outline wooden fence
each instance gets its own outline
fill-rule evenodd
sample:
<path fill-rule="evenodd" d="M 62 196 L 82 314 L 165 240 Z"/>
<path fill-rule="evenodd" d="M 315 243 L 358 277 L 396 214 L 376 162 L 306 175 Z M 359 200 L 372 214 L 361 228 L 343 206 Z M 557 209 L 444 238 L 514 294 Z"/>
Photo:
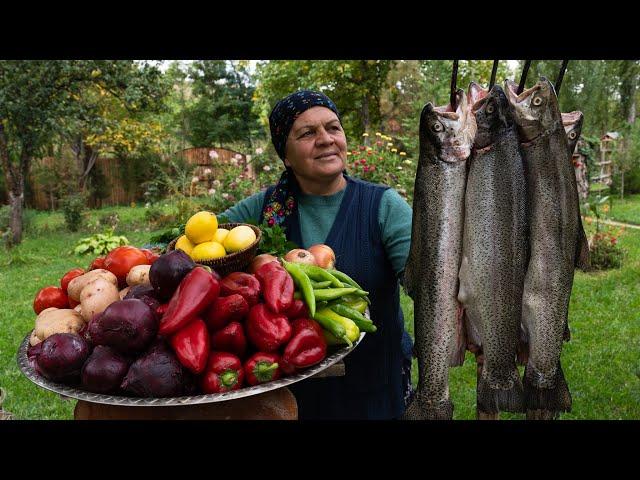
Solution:
<path fill-rule="evenodd" d="M 237 162 L 239 171 L 243 171 L 252 178 L 256 178 L 248 156 L 225 148 L 190 148 L 175 153 L 191 165 L 196 165 L 201 168 L 196 169 L 197 176 L 203 168 L 210 168 L 214 176 L 219 172 L 217 166 L 224 164 L 229 164 Z M 134 189 L 127 191 L 124 186 L 124 180 L 121 176 L 121 172 L 119 168 L 119 158 L 98 158 L 94 167 L 100 169 L 108 183 L 108 196 L 101 201 L 99 205 L 91 205 L 92 207 L 97 206 L 126 205 L 136 201 L 142 200 Z M 45 210 L 59 207 L 53 195 L 47 192 L 43 185 L 38 185 L 32 174 L 29 179 L 33 194 L 29 206 L 36 209 Z M 46 157 L 35 161 L 33 167 L 39 165 L 46 168 L 55 168 L 55 157 Z"/>

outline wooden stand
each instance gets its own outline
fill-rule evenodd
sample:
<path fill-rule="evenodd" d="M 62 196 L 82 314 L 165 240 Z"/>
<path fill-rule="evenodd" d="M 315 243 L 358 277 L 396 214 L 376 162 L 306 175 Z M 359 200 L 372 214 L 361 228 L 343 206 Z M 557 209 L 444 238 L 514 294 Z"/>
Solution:
<path fill-rule="evenodd" d="M 295 397 L 288 388 L 284 387 L 260 394 L 228 401 L 194 405 L 150 407 L 146 406 L 123 406 L 111 405 L 82 401 L 77 402 L 74 412 L 74 420 L 298 420 L 298 409 Z M 343 376 L 345 371 L 344 362 L 339 362 L 314 376 L 314 377 Z"/>

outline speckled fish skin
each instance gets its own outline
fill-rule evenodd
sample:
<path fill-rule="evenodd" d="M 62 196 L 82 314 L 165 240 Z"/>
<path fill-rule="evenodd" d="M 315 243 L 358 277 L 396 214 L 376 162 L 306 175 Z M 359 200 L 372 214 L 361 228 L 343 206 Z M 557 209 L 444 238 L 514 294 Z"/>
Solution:
<path fill-rule="evenodd" d="M 553 86 L 543 77 L 536 85 L 517 96 L 513 82 L 507 82 L 506 90 L 516 118 L 527 177 L 530 224 L 530 257 L 524 282 L 522 321 L 529 345 L 529 352 L 524 379 L 525 405 L 528 410 L 542 410 L 554 412 L 571 411 L 571 396 L 560 363 L 560 358 L 575 267 L 588 257 L 579 240 L 581 225 L 575 175 L 568 157 L 569 148 Z"/>
<path fill-rule="evenodd" d="M 451 108 L 435 107 L 429 102 L 422 111 L 419 130 L 420 154 L 415 183 L 413 208 L 412 239 L 404 275 L 404 287 L 414 301 L 414 321 L 415 347 L 418 363 L 419 379 L 416 392 L 402 418 L 409 420 L 445 420 L 453 418 L 453 405 L 449 396 L 448 372 L 450 364 L 460 364 L 464 359 L 464 342 L 460 337 L 457 295 L 458 285 L 458 272 L 462 246 L 464 196 L 466 177 L 466 161 L 469 156 L 475 132 L 475 122 L 469 111 L 464 92 L 458 89 L 457 112 L 445 112 Z"/>
<path fill-rule="evenodd" d="M 570 158 L 574 152 L 581 134 L 581 128 L 582 130 L 584 115 L 579 111 L 573 111 L 575 112 L 561 113 L 562 121 L 568 143 Z"/>
<path fill-rule="evenodd" d="M 460 284 L 458 299 L 463 306 L 470 330 L 477 332 L 484 359 L 477 387 L 477 405 L 479 412 L 496 413 L 501 411 L 524 412 L 523 387 L 516 364 L 516 352 L 520 330 L 523 286 L 527 263 L 528 240 L 527 236 L 526 181 L 517 130 L 506 95 L 500 86 L 495 85 L 487 95 L 473 105 L 477 126 L 477 131 L 467 179 L 462 261 L 459 274 Z"/>

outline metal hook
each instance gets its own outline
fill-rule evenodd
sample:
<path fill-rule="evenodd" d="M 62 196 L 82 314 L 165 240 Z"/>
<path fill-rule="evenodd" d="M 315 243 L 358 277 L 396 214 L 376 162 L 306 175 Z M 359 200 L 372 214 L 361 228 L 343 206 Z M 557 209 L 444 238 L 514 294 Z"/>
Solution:
<path fill-rule="evenodd" d="M 558 76 L 555 85 L 554 89 L 555 87 L 556 96 L 559 96 L 559 91 L 567 66 L 569 60 L 563 60 L 563 62 Z"/>
<path fill-rule="evenodd" d="M 526 81 L 526 79 L 531 62 L 531 60 L 526 60 L 524 66 L 520 81 L 518 87 L 516 94 L 519 95 L 523 91 Z"/>
<path fill-rule="evenodd" d="M 495 83 L 495 81 L 498 65 L 499 60 L 494 60 L 493 63 L 492 71 L 490 80 L 489 87 L 488 89 L 491 90 L 491 89 Z"/>
<path fill-rule="evenodd" d="M 451 81 L 450 104 L 454 113 L 457 109 L 457 80 L 458 64 L 458 60 L 454 60 Z"/>

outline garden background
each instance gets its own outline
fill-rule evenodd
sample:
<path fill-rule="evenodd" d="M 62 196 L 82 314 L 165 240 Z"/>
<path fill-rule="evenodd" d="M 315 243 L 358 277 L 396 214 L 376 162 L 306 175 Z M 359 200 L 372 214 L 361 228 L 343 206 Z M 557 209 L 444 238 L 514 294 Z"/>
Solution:
<path fill-rule="evenodd" d="M 318 89 L 329 95 L 339 107 L 349 142 L 349 174 L 394 187 L 411 205 L 418 151 L 417 128 L 421 109 L 428 100 L 440 105 L 447 103 L 452 61 L 331 60 L 327 61 L 206 61 L 175 62 L 93 61 L 0 61 L 0 286 L 0 326 L 0 385 L 8 395 L 2 408 L 20 419 L 72 418 L 72 404 L 35 386 L 19 372 L 14 358 L 19 343 L 34 325 L 33 297 L 42 286 L 58 284 L 62 275 L 73 267 L 87 267 L 95 255 L 79 255 L 74 249 L 80 240 L 100 234 L 125 237 L 132 245 L 162 245 L 194 212 L 204 209 L 218 212 L 277 180 L 282 166 L 270 143 L 267 115 L 276 100 L 299 88 Z M 613 174 L 611 185 L 597 185 L 582 206 L 597 271 L 576 273 L 570 308 L 571 341 L 563 349 L 563 365 L 574 399 L 573 411 L 560 418 L 595 419 L 640 419 L 640 327 L 637 314 L 640 306 L 640 231 L 632 226 L 640 223 L 640 132 L 635 118 L 640 61 L 570 61 L 559 94 L 562 112 L 580 110 L 585 114 L 581 147 L 589 172 L 595 172 L 600 138 L 607 132 L 620 132 L 612 158 Z M 470 353 L 463 367 L 451 370 L 451 394 L 456 407 L 455 418 L 470 419 L 475 416 L 475 363 Z M 460 61 L 458 85 L 465 89 L 470 80 L 487 85 L 493 61 Z M 532 86 L 540 74 L 555 80 L 561 61 L 533 61 L 526 86 Z M 522 62 L 500 62 L 496 79 L 519 79 Z M 408 330 L 413 333 L 412 299 L 401 295 Z M 627 228 L 605 224 L 610 219 L 630 224 Z"/>

